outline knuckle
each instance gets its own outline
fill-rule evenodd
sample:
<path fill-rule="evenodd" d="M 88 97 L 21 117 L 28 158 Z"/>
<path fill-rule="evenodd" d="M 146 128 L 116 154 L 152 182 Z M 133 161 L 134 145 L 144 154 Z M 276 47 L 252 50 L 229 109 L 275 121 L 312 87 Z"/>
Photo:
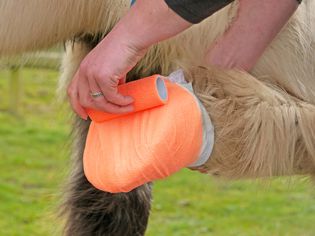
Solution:
<path fill-rule="evenodd" d="M 74 97 L 75 93 L 75 89 L 71 86 L 70 85 L 67 89 L 67 94 L 70 98 L 73 97 Z"/>
<path fill-rule="evenodd" d="M 109 102 L 103 102 L 97 101 L 99 102 L 95 102 L 95 106 L 99 109 L 106 112 L 112 112 L 111 106 L 107 103 Z"/>
<path fill-rule="evenodd" d="M 114 75 L 113 74 L 106 71 L 98 71 L 97 75 L 95 77 L 100 84 L 103 85 L 110 87 L 116 87 L 118 85 L 119 81 L 119 77 Z"/>
<path fill-rule="evenodd" d="M 110 102 L 115 104 L 117 99 L 116 100 L 116 96 L 112 93 L 108 93 L 106 96 L 106 99 Z"/>
<path fill-rule="evenodd" d="M 88 71 L 88 70 L 90 67 L 86 60 L 83 60 L 81 63 L 79 68 L 80 72 L 84 72 L 83 73 L 87 71 Z"/>
<path fill-rule="evenodd" d="M 100 100 L 94 100 L 94 102 L 92 103 L 96 104 L 94 105 L 102 109 L 106 107 L 107 107 L 108 101 L 107 101 L 103 99 L 98 99 Z"/>
<path fill-rule="evenodd" d="M 112 76 L 113 72 L 108 68 L 101 68 L 98 72 L 98 77 L 101 79 L 106 79 Z"/>
<path fill-rule="evenodd" d="M 98 73 L 94 75 L 96 76 L 94 77 L 98 84 L 102 87 L 108 88 L 110 84 L 109 83 L 107 78 L 109 78 L 101 73 Z"/>
<path fill-rule="evenodd" d="M 81 105 L 81 106 L 85 107 L 89 107 L 90 105 L 90 104 L 89 100 L 82 98 L 81 97 L 79 101 Z"/>
<path fill-rule="evenodd" d="M 105 104 L 102 108 L 105 112 L 112 113 L 114 112 L 112 108 L 110 106 L 106 105 Z"/>
<path fill-rule="evenodd" d="M 94 69 L 90 66 L 86 64 L 88 63 L 84 63 L 80 65 L 79 72 L 80 76 L 83 76 L 88 78 L 92 78 L 94 75 L 95 74 L 96 74 Z"/>

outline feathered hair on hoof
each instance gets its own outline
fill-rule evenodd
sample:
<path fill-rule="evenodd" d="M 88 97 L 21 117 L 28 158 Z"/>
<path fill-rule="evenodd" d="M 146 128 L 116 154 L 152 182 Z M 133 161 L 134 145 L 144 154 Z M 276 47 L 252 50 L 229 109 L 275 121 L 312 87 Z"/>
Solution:
<path fill-rule="evenodd" d="M 185 77 L 192 82 L 196 94 L 206 108 L 215 128 L 215 140 L 214 149 L 207 163 L 197 169 L 210 174 L 217 175 L 233 179 L 246 178 L 252 178 L 299 174 L 315 174 L 315 105 L 304 101 L 289 94 L 279 86 L 266 81 L 260 80 L 244 72 L 236 71 L 224 71 L 217 68 L 194 67 L 186 69 Z"/>

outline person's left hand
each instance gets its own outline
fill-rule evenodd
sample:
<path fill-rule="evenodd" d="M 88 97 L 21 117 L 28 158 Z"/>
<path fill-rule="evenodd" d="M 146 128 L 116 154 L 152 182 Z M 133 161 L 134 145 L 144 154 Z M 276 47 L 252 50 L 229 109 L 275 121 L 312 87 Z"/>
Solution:
<path fill-rule="evenodd" d="M 294 0 L 279 0 L 275 1 L 271 0 L 239 0 L 239 5 L 238 14 L 226 32 L 213 43 L 208 50 L 205 57 L 206 64 L 219 66 L 225 69 L 239 69 L 249 71 L 254 67 L 265 50 L 287 22 L 298 6 L 298 1 Z"/>

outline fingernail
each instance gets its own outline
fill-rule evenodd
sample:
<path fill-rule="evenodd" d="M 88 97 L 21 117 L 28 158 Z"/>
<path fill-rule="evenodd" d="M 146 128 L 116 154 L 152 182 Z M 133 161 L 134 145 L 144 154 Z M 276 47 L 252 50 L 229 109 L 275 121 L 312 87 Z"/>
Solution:
<path fill-rule="evenodd" d="M 132 106 L 128 106 L 126 109 L 126 111 L 127 113 L 132 112 L 134 111 L 134 107 Z"/>
<path fill-rule="evenodd" d="M 87 120 L 88 119 L 88 115 L 80 115 L 80 116 L 83 120 Z"/>
<path fill-rule="evenodd" d="M 133 97 L 129 96 L 124 97 L 126 98 L 126 99 L 129 103 L 133 103 L 134 101 Z"/>

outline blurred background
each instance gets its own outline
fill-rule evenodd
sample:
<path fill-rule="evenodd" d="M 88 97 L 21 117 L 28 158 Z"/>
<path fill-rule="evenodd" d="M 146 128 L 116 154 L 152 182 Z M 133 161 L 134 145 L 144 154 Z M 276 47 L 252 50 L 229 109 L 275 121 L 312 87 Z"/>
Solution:
<path fill-rule="evenodd" d="M 65 104 L 58 103 L 55 92 L 59 74 L 58 68 L 62 54 L 62 46 L 46 51 L 9 59 L 0 62 L 0 236 L 39 236 L 60 235 L 62 220 L 58 218 L 58 206 L 61 200 L 61 194 L 70 166 L 69 156 L 70 150 L 70 108 Z M 228 182 L 215 180 L 211 177 L 187 170 L 183 170 L 166 180 L 157 182 L 154 186 L 154 196 L 152 213 L 149 224 L 147 235 L 152 236 L 189 236 L 210 235 L 227 236 L 231 235 L 292 236 L 310 236 L 315 235 L 315 186 L 308 177 L 277 178 L 270 180 Z"/>

